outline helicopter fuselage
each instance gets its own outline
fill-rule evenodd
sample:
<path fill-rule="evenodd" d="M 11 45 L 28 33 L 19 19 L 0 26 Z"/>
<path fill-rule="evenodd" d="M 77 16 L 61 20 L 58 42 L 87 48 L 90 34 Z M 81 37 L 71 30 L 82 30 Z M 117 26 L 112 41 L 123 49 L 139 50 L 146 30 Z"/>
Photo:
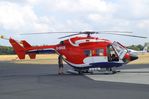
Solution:
<path fill-rule="evenodd" d="M 122 49 L 121 53 L 125 55 L 122 56 L 122 57 L 118 55 L 117 51 L 116 50 L 112 44 L 114 44 L 110 41 L 105 39 L 101 39 L 93 37 L 74 37 L 60 42 L 55 48 L 55 49 L 58 54 L 63 55 L 64 58 L 63 58 L 65 62 L 74 68 L 79 69 L 79 68 L 81 69 L 98 68 L 107 68 L 118 67 L 123 65 L 131 61 L 130 56 L 125 47 L 121 45 L 118 46 L 123 47 L 124 51 L 124 53 Z M 114 55 L 116 56 L 111 56 Z M 110 47 L 111 45 L 111 49 Z"/>

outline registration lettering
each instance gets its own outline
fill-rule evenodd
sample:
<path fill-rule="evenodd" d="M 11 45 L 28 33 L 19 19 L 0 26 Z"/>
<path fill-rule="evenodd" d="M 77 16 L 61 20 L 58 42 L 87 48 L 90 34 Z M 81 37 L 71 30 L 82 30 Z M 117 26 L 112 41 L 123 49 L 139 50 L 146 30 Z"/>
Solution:
<path fill-rule="evenodd" d="M 60 46 L 55 48 L 57 49 L 55 50 L 65 50 L 67 48 L 64 46 Z"/>

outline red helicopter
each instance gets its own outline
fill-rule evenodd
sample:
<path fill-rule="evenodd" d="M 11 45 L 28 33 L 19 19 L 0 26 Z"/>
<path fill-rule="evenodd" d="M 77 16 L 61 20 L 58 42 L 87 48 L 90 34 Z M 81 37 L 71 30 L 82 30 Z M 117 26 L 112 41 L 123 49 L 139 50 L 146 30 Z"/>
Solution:
<path fill-rule="evenodd" d="M 77 33 L 62 37 L 60 38 L 72 37 L 70 36 L 75 36 L 75 37 L 70 38 L 60 41 L 60 43 L 56 45 L 40 46 L 32 46 L 27 42 L 25 40 L 21 40 L 21 42 L 19 42 L 11 38 L 8 39 L 15 51 L 19 58 L 20 59 L 25 59 L 25 54 L 28 54 L 31 60 L 36 58 L 36 54 L 43 52 L 49 53 L 52 51 L 56 52 L 58 55 L 62 55 L 65 62 L 72 67 L 74 71 L 80 74 L 82 73 L 86 73 L 90 72 L 94 70 L 98 70 L 105 69 L 105 70 L 110 72 L 115 73 L 117 72 L 114 68 L 122 66 L 134 60 L 138 59 L 138 55 L 137 57 L 136 54 L 132 54 L 131 52 L 127 50 L 127 48 L 118 42 L 115 41 L 113 42 L 109 40 L 90 36 L 93 34 L 103 34 L 99 32 L 85 31 L 86 32 L 81 32 Z M 130 35 L 128 34 L 122 34 L 106 33 L 109 34 L 119 35 L 126 36 L 137 37 L 142 38 L 146 38 L 146 37 Z M 81 35 L 83 34 L 88 35 L 83 37 L 81 36 L 77 36 L 75 35 Z M 2 36 L 0 37 L 4 39 L 4 37 Z"/>

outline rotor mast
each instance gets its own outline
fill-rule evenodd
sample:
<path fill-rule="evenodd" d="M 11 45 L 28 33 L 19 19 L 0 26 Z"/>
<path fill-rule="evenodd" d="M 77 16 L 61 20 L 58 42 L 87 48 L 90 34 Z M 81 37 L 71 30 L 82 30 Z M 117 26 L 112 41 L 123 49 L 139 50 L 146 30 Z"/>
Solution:
<path fill-rule="evenodd" d="M 86 31 L 84 32 L 80 32 L 80 34 L 86 34 L 88 36 L 86 37 L 91 37 L 91 34 L 96 34 L 96 32 L 90 31 Z"/>

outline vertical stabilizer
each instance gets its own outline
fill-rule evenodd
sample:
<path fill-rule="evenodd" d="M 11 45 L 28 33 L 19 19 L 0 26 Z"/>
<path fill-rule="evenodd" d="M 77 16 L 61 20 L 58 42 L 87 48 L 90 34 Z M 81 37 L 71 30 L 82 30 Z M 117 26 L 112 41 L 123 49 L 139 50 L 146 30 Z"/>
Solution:
<path fill-rule="evenodd" d="M 14 49 L 14 50 L 18 56 L 20 60 L 21 59 L 25 59 L 25 50 L 18 42 L 13 39 L 10 38 L 9 41 Z"/>

